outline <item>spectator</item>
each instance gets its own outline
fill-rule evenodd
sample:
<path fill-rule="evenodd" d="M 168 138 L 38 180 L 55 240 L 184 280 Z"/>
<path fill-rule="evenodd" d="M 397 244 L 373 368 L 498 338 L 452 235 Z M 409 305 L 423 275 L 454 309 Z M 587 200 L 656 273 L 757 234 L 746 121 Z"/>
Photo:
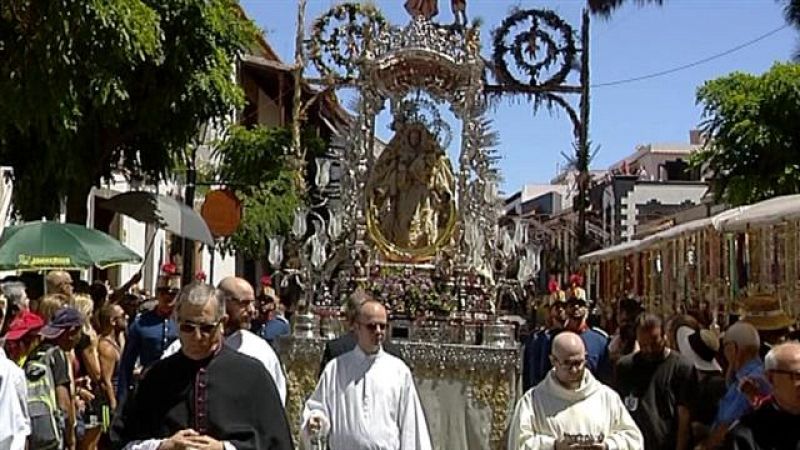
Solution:
<path fill-rule="evenodd" d="M 800 344 L 793 342 L 778 345 L 772 348 L 765 358 L 765 368 L 768 379 L 773 389 L 773 398 L 753 413 L 744 416 L 733 428 L 726 438 L 725 450 L 774 450 L 783 449 L 790 450 L 800 448 L 800 376 Z"/>
<path fill-rule="evenodd" d="M 687 450 L 690 442 L 690 413 L 692 388 L 696 382 L 696 373 L 691 363 L 676 352 L 667 347 L 664 325 L 660 317 L 650 314 L 643 314 L 638 318 L 636 332 L 641 351 L 621 358 L 617 366 L 616 388 L 626 406 L 642 432 L 648 450 Z"/>
<path fill-rule="evenodd" d="M 713 449 L 719 446 L 732 425 L 747 413 L 751 412 L 759 400 L 769 396 L 771 389 L 764 372 L 764 366 L 759 357 L 760 340 L 758 332 L 752 324 L 740 321 L 734 324 L 726 330 L 723 339 L 724 356 L 728 362 L 728 388 L 719 403 L 718 410 L 712 428 L 711 434 L 705 444 L 706 448 Z M 745 382 L 755 387 L 755 393 L 749 393 L 742 388 Z"/>
<path fill-rule="evenodd" d="M 60 309 L 53 315 L 53 319 L 42 328 L 39 333 L 42 337 L 42 342 L 29 356 L 25 365 L 26 374 L 34 362 L 41 362 L 47 366 L 52 377 L 56 404 L 64 420 L 64 428 L 60 430 L 66 450 L 75 450 L 76 446 L 75 425 L 75 404 L 73 400 L 73 391 L 67 354 L 73 350 L 80 339 L 83 320 L 79 312 L 72 307 L 65 307 Z M 29 389 L 29 402 L 37 401 L 40 395 L 49 395 L 49 393 L 42 392 L 37 395 L 32 394 Z M 32 421 L 32 435 L 39 434 L 36 428 L 38 421 Z"/>

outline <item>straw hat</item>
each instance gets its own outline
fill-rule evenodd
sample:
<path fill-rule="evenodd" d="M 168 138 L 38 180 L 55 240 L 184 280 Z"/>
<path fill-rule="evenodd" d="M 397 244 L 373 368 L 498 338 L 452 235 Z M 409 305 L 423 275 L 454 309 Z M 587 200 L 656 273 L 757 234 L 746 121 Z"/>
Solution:
<path fill-rule="evenodd" d="M 762 294 L 745 298 L 742 302 L 742 320 L 751 324 L 758 330 L 765 331 L 771 331 L 784 329 L 793 325 L 795 321 L 781 308 L 779 299 L 769 295 Z"/>
<path fill-rule="evenodd" d="M 687 326 L 682 326 L 677 331 L 677 341 L 679 353 L 691 360 L 696 368 L 701 371 L 710 371 L 721 372 L 721 368 L 716 359 L 720 347 L 718 338 L 712 331 L 705 329 L 699 330 L 695 330 Z"/>

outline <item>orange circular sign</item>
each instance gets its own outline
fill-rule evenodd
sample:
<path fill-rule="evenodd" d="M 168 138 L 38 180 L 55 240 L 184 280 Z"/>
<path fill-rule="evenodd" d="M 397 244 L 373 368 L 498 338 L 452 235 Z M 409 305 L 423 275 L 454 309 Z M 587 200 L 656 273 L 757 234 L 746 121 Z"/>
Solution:
<path fill-rule="evenodd" d="M 212 190 L 207 193 L 201 211 L 201 215 L 206 222 L 212 234 L 216 237 L 224 237 L 232 235 L 236 230 L 241 222 L 242 212 L 241 204 L 232 191 L 227 190 Z"/>

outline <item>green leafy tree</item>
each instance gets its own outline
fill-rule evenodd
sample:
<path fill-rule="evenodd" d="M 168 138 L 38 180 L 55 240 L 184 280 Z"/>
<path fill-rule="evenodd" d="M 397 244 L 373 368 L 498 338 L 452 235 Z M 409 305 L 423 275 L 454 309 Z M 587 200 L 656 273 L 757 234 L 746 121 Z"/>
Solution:
<path fill-rule="evenodd" d="M 227 138 L 216 147 L 215 154 L 219 159 L 217 178 L 232 188 L 242 202 L 243 212 L 242 222 L 236 232 L 222 243 L 222 248 L 229 251 L 233 250 L 255 259 L 263 258 L 268 250 L 268 240 L 270 236 L 288 234 L 292 224 L 294 212 L 304 201 L 304 195 L 297 191 L 291 161 L 291 131 L 287 128 L 277 128 L 257 127 L 250 129 L 240 126 L 234 126 L 229 130 Z M 311 131 L 306 131 L 300 136 L 310 158 L 323 155 L 326 144 Z"/>
<path fill-rule="evenodd" d="M 256 28 L 242 13 L 235 0 L 184 0 L 179 2 L 158 0 L 56 0 L 52 1 L 2 0 L 0 10 L 0 163 L 15 168 L 15 206 L 23 218 L 31 219 L 55 215 L 61 198 L 67 196 L 69 220 L 81 222 L 86 216 L 86 198 L 91 187 L 116 170 L 161 179 L 168 174 L 175 154 L 182 151 L 197 133 L 199 125 L 215 117 L 223 117 L 242 105 L 245 97 L 230 74 L 237 56 L 255 43 Z"/>
<path fill-rule="evenodd" d="M 800 193 L 800 64 L 778 63 L 761 76 L 742 73 L 735 73 L 707 82 L 698 91 L 697 98 L 704 108 L 702 129 L 709 138 L 704 148 L 693 156 L 693 163 L 706 169 L 712 178 L 714 191 L 717 197 L 735 206 L 754 202 L 778 195 Z"/>

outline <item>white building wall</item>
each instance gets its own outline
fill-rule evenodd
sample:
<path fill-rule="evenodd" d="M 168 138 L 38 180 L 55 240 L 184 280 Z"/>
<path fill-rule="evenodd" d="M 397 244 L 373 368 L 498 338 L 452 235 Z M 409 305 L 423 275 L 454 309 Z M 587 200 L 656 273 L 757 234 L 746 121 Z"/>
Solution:
<path fill-rule="evenodd" d="M 635 234 L 635 227 L 638 223 L 637 218 L 639 211 L 638 205 L 646 204 L 654 200 L 661 204 L 668 205 L 679 205 L 688 201 L 694 204 L 699 204 L 708 188 L 704 185 L 666 184 L 637 184 L 629 194 L 621 199 L 622 228 L 621 237 L 623 241 L 631 240 Z"/>

